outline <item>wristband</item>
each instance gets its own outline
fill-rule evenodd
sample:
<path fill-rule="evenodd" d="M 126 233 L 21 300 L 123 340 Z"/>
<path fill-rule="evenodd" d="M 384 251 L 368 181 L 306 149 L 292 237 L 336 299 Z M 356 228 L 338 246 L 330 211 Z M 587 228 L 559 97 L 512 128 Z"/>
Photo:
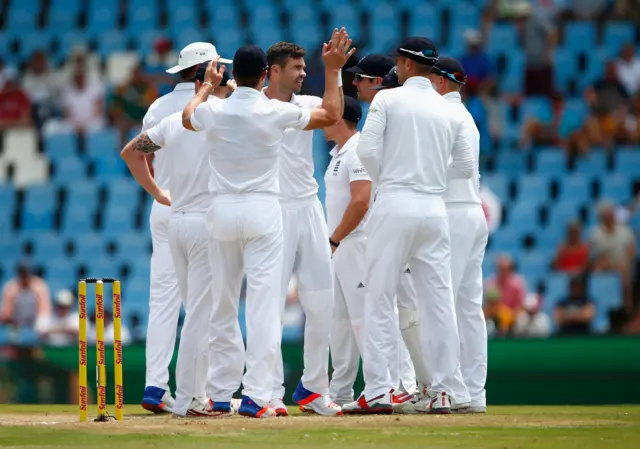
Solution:
<path fill-rule="evenodd" d="M 333 241 L 330 237 L 329 240 L 330 245 L 336 247 L 336 248 L 339 247 L 340 243 L 341 242 L 337 242 Z"/>
<path fill-rule="evenodd" d="M 201 84 L 204 86 L 204 85 L 208 85 L 212 87 L 213 88 L 214 88 L 213 84 L 209 82 L 205 82 Z"/>
<path fill-rule="evenodd" d="M 340 89 L 343 85 L 342 76 L 342 72 L 341 69 L 338 73 L 338 86 Z"/>

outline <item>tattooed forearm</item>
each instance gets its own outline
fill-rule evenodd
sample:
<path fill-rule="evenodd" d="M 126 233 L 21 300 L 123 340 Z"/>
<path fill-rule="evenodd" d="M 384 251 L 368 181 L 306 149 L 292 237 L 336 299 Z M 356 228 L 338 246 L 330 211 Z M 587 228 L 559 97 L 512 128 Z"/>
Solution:
<path fill-rule="evenodd" d="M 146 132 L 142 132 L 133 142 L 133 150 L 144 153 L 153 153 L 159 150 L 161 147 L 152 142 L 148 136 Z"/>

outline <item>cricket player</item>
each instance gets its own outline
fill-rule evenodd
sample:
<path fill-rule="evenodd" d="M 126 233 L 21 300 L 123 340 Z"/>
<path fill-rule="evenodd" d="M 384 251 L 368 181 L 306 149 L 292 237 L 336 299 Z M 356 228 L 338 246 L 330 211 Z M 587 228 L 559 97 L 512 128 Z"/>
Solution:
<path fill-rule="evenodd" d="M 427 413 L 449 413 L 460 349 L 451 281 L 449 231 L 445 204 L 442 197 L 446 189 L 448 170 L 456 171 L 462 177 L 472 177 L 475 159 L 463 127 L 463 119 L 454 114 L 446 101 L 433 88 L 428 76 L 438 56 L 436 46 L 426 38 L 413 37 L 403 40 L 397 51 L 396 65 L 400 87 L 383 91 L 377 94 L 370 108 L 357 149 L 358 156 L 377 187 L 376 197 L 365 227 L 367 238 L 367 296 L 365 304 L 364 372 L 366 387 L 358 401 L 343 406 L 344 413 L 392 413 L 390 390 L 394 387 L 388 371 L 379 368 L 389 365 L 396 339 L 393 329 L 394 302 L 400 278 L 408 263 L 418 296 L 418 306 L 423 354 L 429 370 L 430 405 Z"/>
<path fill-rule="evenodd" d="M 342 118 L 337 124 L 324 130 L 327 140 L 337 143 L 330 153 L 332 157 L 325 174 L 327 222 L 331 240 L 339 242 L 338 246 L 332 246 L 334 273 L 334 312 L 331 333 L 331 358 L 334 371 L 329 388 L 329 395 L 336 404 L 340 405 L 352 402 L 354 398 L 353 385 L 357 376 L 362 348 L 361 337 L 362 333 L 365 292 L 364 284 L 366 273 L 366 241 L 362 227 L 369 206 L 371 195 L 371 180 L 358 159 L 355 150 L 360 135 L 356 128 L 362 116 L 361 104 L 356 99 L 346 96 L 344 100 L 344 110 Z"/>
<path fill-rule="evenodd" d="M 219 406 L 215 411 L 212 402 L 205 399 L 205 387 L 209 361 L 209 318 L 212 310 L 211 293 L 211 273 L 208 256 L 208 237 L 205 220 L 205 215 L 211 202 L 211 197 L 208 187 L 210 172 L 207 158 L 205 134 L 186 130 L 182 125 L 182 112 L 176 112 L 132 140 L 121 153 L 134 176 L 147 192 L 163 204 L 170 202 L 172 214 L 169 225 L 168 238 L 181 295 L 186 312 L 181 334 L 176 370 L 176 397 L 172 412 L 178 416 L 217 416 L 233 414 L 232 407 L 222 411 Z M 161 189 L 154 180 L 144 159 L 146 154 L 153 154 L 161 149 L 168 168 L 169 188 L 172 196 Z M 198 65 L 195 81 L 195 93 L 201 88 L 209 61 Z M 209 101 L 223 101 L 211 94 Z"/>
<path fill-rule="evenodd" d="M 333 276 L 331 262 L 331 246 L 335 247 L 340 242 L 332 242 L 329 238 L 323 208 L 317 196 L 318 186 L 314 177 L 313 150 L 313 132 L 290 129 L 283 136 L 279 178 L 280 189 L 279 198 L 283 215 L 284 242 L 283 247 L 283 267 L 281 285 L 281 320 L 284 313 L 286 294 L 291 277 L 295 274 L 298 282 L 299 300 L 305 314 L 304 349 L 304 372 L 293 396 L 295 402 L 322 415 L 337 415 L 341 410 L 329 399 L 328 382 L 329 339 L 333 314 Z M 325 90 L 324 98 L 299 95 L 305 76 L 305 49 L 292 43 L 280 42 L 271 46 L 267 52 L 269 67 L 269 85 L 262 91 L 265 98 L 279 100 L 307 110 L 323 107 L 332 93 Z M 271 405 L 280 416 L 288 416 L 288 411 L 283 402 L 284 392 L 284 375 L 281 351 L 278 356 Z M 342 115 L 342 92 L 340 79 L 340 102 L 338 117 Z M 330 67 L 326 67 L 325 76 L 342 76 L 332 72 Z"/>
<path fill-rule="evenodd" d="M 479 171 L 480 133 L 471 115 L 462 102 L 460 92 L 466 81 L 466 75 L 461 63 L 454 58 L 441 58 L 437 61 L 429 78 L 435 88 L 454 108 L 457 114 L 464 119 L 465 132 L 474 151 L 475 165 L 471 179 L 452 178 L 448 180 L 448 186 L 444 196 L 448 216 L 451 245 L 451 275 L 461 347 L 460 360 L 462 377 L 470 395 L 470 407 L 459 410 L 468 412 L 481 413 L 486 412 L 486 400 L 485 387 L 487 371 L 487 333 L 485 320 L 482 308 L 483 294 L 483 282 L 482 267 L 488 236 L 487 221 L 484 214 L 479 189 Z M 461 393 L 454 392 L 456 402 Z M 454 412 L 457 404 L 453 403 Z"/>
<path fill-rule="evenodd" d="M 260 92 L 266 80 L 268 65 L 265 53 L 256 46 L 242 46 L 234 56 L 233 74 L 238 86 L 233 95 L 223 102 L 204 102 L 210 92 L 221 80 L 224 66 L 218 70 L 215 59 L 209 66 L 203 87 L 182 112 L 183 127 L 205 133 L 211 171 L 209 186 L 214 195 L 207 216 L 209 240 L 209 257 L 213 278 L 211 328 L 217 330 L 211 335 L 212 365 L 207 392 L 213 401 L 213 409 L 230 407 L 231 395 L 243 384 L 243 399 L 238 411 L 240 415 L 258 418 L 274 417 L 277 413 L 269 406 L 274 382 L 274 367 L 281 343 L 282 331 L 280 322 L 283 242 L 282 213 L 278 199 L 278 169 L 283 137 L 287 128 L 312 130 L 333 125 L 340 117 L 341 100 L 338 85 L 338 75 L 346 60 L 351 43 L 345 29 L 334 32 L 329 44 L 323 45 L 323 59 L 331 76 L 326 79 L 327 97 L 322 107 L 311 110 L 276 100 L 269 100 Z M 238 321 L 238 301 L 244 272 L 247 277 L 246 317 L 247 331 L 247 348 L 245 353 Z"/>
<path fill-rule="evenodd" d="M 417 298 L 409 267 L 406 267 L 400 279 L 397 295 L 397 325 L 394 329 L 399 327 L 397 349 L 393 351 L 398 354 L 397 360 L 392 360 L 389 366 L 391 379 L 397 380 L 392 397 L 392 404 L 397 412 L 403 412 L 406 405 L 415 398 L 417 392 L 416 383 L 416 376 L 421 384 L 426 381 L 426 371 L 420 369 L 422 359 L 418 331 L 418 323 L 415 310 Z M 357 65 L 346 70 L 355 74 L 354 83 L 357 89 L 359 99 L 370 104 L 380 90 L 399 87 L 394 59 L 384 54 L 371 54 L 362 58 Z"/>
<path fill-rule="evenodd" d="M 150 266 L 151 270 L 149 305 L 149 317 L 146 340 L 146 379 L 142 407 L 155 413 L 172 410 L 173 400 L 168 386 L 169 376 L 168 368 L 174 352 L 181 300 L 178 283 L 169 245 L 168 232 L 171 215 L 171 209 L 154 200 L 150 216 L 150 224 L 153 249 Z M 202 62 L 211 60 L 218 55 L 216 49 L 211 43 L 195 42 L 184 47 L 180 53 L 177 65 L 166 71 L 172 74 L 178 74 L 182 82 L 177 84 L 173 91 L 156 100 L 150 107 L 143 119 L 142 133 L 146 131 L 170 115 L 181 111 L 193 95 L 195 87 L 194 81 L 197 68 Z M 151 172 L 156 182 L 165 192 L 168 188 L 170 167 L 165 161 L 165 152 L 151 153 L 147 156 Z M 222 62 L 232 62 L 223 58 Z"/>

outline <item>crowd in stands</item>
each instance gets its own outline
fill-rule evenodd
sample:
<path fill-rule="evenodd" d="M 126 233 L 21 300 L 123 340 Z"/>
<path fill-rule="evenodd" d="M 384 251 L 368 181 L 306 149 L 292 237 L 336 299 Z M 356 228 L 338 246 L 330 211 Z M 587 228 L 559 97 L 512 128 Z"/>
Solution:
<path fill-rule="evenodd" d="M 638 52 L 640 8 L 636 0 L 471 0 L 459 2 L 404 0 L 393 1 L 339 1 L 340 14 L 356 12 L 346 22 L 362 24 L 358 55 L 390 50 L 397 38 L 380 45 L 372 43 L 373 26 L 391 13 L 395 35 L 423 33 L 438 43 L 443 55 L 459 57 L 468 75 L 463 97 L 481 132 L 481 168 L 483 189 L 499 199 L 503 224 L 492 234 L 486 257 L 485 313 L 491 337 L 500 338 L 640 331 L 639 297 L 640 177 L 640 57 Z M 52 57 L 44 47 L 20 58 L 14 50 L 0 46 L 0 135 L 19 129 L 35 129 L 39 151 L 50 135 L 90 136 L 97 132 L 116 130 L 119 138 L 112 151 L 138 131 L 146 110 L 157 97 L 171 90 L 176 81 L 164 71 L 174 64 L 181 42 L 169 31 L 159 33 L 146 53 L 96 51 L 95 43 L 73 47 L 63 59 Z M 73 317 L 73 278 L 57 283 L 52 306 L 47 285 L 51 280 L 44 272 L 42 280 L 17 258 L 5 263 L 0 278 L 5 283 L 0 308 L 0 336 L 4 324 L 27 326 L 51 345 L 74 340 L 78 322 Z M 305 18 L 324 25 L 339 25 L 328 1 L 263 0 L 260 4 L 276 5 L 284 13 L 282 27 L 291 30 L 281 38 L 302 37 L 291 20 L 310 8 L 319 18 Z M 322 65 L 315 50 L 309 47 L 304 93 L 323 95 Z M 143 338 L 144 309 L 136 309 L 129 323 L 131 342 Z M 222 1 L 225 11 L 241 11 L 238 20 L 251 12 L 252 1 L 246 0 L 234 6 Z M 328 159 L 325 145 L 315 147 L 318 174 Z M 0 163 L 0 189 L 17 175 Z M 0 14 L 0 23 L 8 30 L 8 18 L 17 1 L 11 0 Z M 292 323 L 300 323 L 294 294 L 289 299 Z M 20 225 L 1 225 L 0 229 L 12 235 L 20 234 Z M 15 199 L 1 213 L 21 215 Z M 355 96 L 355 90 L 345 72 L 345 94 Z M 233 54 L 233 49 L 215 40 L 221 54 Z M 0 156 L 9 143 L 0 137 Z M 202 24 L 219 23 L 211 14 Z M 136 232 L 146 233 L 143 219 Z M 0 40 L 9 36 L 0 26 Z M 54 157 L 45 152 L 55 169 Z M 143 293 L 146 285 L 134 290 Z"/>

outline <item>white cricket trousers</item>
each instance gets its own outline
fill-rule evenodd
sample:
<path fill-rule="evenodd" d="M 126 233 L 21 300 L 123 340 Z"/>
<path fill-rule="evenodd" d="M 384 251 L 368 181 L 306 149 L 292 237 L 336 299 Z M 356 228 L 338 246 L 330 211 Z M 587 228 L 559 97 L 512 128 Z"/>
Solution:
<path fill-rule="evenodd" d="M 180 294 L 177 278 L 168 238 L 171 215 L 171 209 L 154 201 L 150 216 L 150 225 L 153 249 L 150 266 L 150 282 L 149 315 L 146 339 L 146 387 L 153 386 L 168 391 L 169 371 L 169 366 L 174 353 L 180 308 L 182 300 Z"/>
<path fill-rule="evenodd" d="M 390 392 L 394 385 L 387 368 L 393 356 L 393 348 L 398 334 L 391 329 L 395 324 L 395 298 L 400 278 L 408 263 L 417 295 L 418 312 L 421 323 L 421 337 L 423 356 L 429 369 L 429 382 L 432 393 L 446 392 L 452 394 L 455 382 L 454 376 L 459 364 L 460 343 L 457 331 L 455 309 L 451 282 L 449 230 L 445 204 L 439 195 L 418 194 L 407 190 L 396 190 L 389 192 L 380 192 L 365 226 L 367 237 L 367 259 L 368 263 L 367 284 L 368 289 L 365 304 L 365 331 L 363 360 L 365 383 L 365 397 L 371 399 Z"/>
<path fill-rule="evenodd" d="M 176 397 L 174 413 L 185 416 L 193 398 L 205 398 L 205 386 L 209 360 L 209 328 L 212 305 L 211 296 L 211 272 L 209 263 L 208 248 L 209 240 L 207 232 L 204 212 L 174 212 L 169 227 L 169 241 L 185 313 L 178 352 L 176 370 Z"/>
<path fill-rule="evenodd" d="M 485 318 L 482 308 L 483 296 L 483 282 L 482 265 L 488 238 L 487 221 L 481 206 L 469 203 L 447 203 L 451 240 L 451 272 L 455 301 L 457 320 L 461 346 L 460 360 L 462 376 L 467 387 L 473 406 L 486 406 L 485 386 L 487 374 L 487 334 Z"/>
<path fill-rule="evenodd" d="M 299 300 L 306 318 L 304 336 L 304 369 L 301 381 L 306 389 L 323 395 L 328 394 L 328 369 L 330 336 L 333 314 L 333 273 L 328 231 L 322 206 L 316 195 L 298 200 L 281 201 L 283 225 L 283 275 L 281 281 L 281 326 L 285 308 L 288 285 L 293 274 L 297 276 Z M 284 399 L 284 374 L 281 350 L 278 356 L 272 398 Z"/>
<path fill-rule="evenodd" d="M 207 216 L 207 227 L 209 235 L 209 260 L 212 273 L 212 287 L 213 308 L 211 319 L 210 367 L 207 385 L 207 393 L 214 402 L 229 402 L 242 382 L 244 395 L 251 397 L 258 405 L 265 406 L 271 398 L 276 360 L 281 346 L 282 328 L 280 321 L 282 264 L 282 212 L 276 195 L 264 193 L 247 193 L 215 196 Z M 238 308 L 243 276 L 246 272 L 247 279 L 246 298 L 246 354 L 238 320 Z"/>

